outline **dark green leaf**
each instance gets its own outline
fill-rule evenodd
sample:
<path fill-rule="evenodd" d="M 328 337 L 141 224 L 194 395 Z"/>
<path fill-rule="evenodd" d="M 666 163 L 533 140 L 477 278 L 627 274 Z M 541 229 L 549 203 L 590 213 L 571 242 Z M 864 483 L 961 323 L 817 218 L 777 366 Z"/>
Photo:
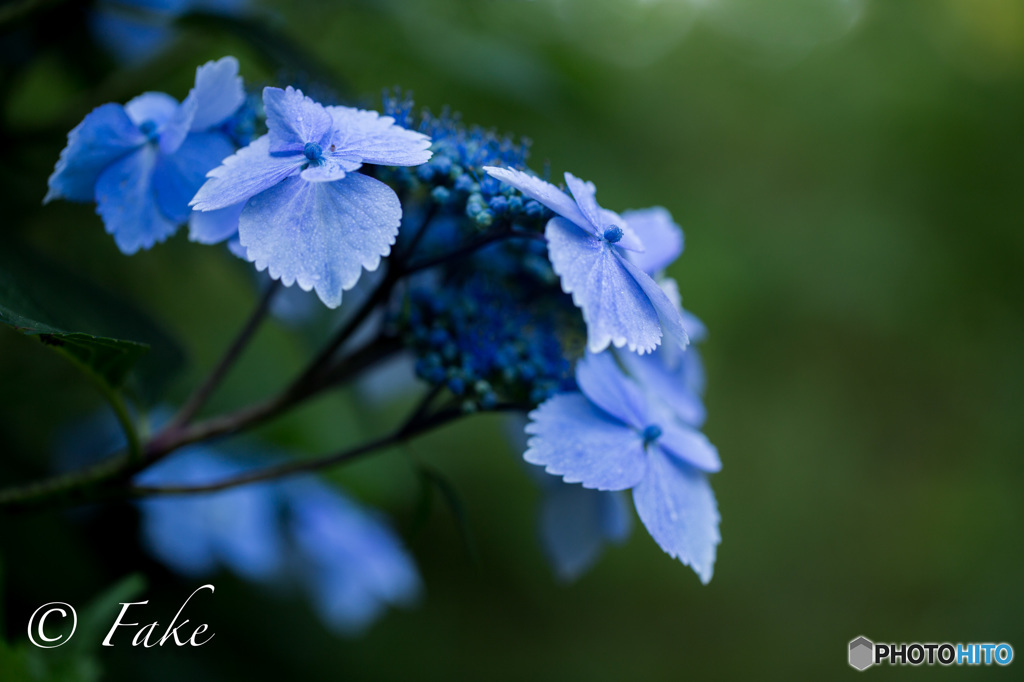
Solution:
<path fill-rule="evenodd" d="M 140 379 L 139 391 L 146 400 L 153 400 L 166 381 L 180 366 L 183 356 L 176 344 L 142 313 L 83 279 L 25 248 L 0 243 L 0 321 L 24 334 L 37 337 L 41 342 L 63 354 L 95 378 L 111 388 L 121 388 L 134 367 Z"/>

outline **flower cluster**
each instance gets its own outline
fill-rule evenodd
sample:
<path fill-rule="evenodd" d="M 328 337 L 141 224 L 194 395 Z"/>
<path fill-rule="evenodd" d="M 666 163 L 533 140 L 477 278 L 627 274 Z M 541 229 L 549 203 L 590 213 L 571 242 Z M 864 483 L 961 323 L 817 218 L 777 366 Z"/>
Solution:
<path fill-rule="evenodd" d="M 259 585 L 282 580 L 303 588 L 327 625 L 344 636 L 361 633 L 390 606 L 408 606 L 416 600 L 421 589 L 417 568 L 396 534 L 380 515 L 357 504 L 338 489 L 308 478 L 260 483 L 236 489 L 185 496 L 156 496 L 138 501 L 141 542 L 150 555 L 176 573 L 189 578 L 207 578 L 223 568 Z M 250 443 L 245 457 L 230 457 L 228 452 L 201 445 L 188 447 L 137 475 L 135 483 L 146 486 L 180 486 L 203 485 L 246 472 L 261 463 L 282 459 L 265 452 L 254 458 Z M 93 416 L 66 430 L 57 444 L 58 464 L 65 469 L 74 463 L 93 462 L 124 447 L 124 436 L 109 415 Z M 156 425 L 166 421 L 169 415 L 160 409 L 150 417 Z"/>
<path fill-rule="evenodd" d="M 412 98 L 387 93 L 382 113 L 343 106 L 324 106 L 292 87 L 266 87 L 259 98 L 245 97 L 233 57 L 199 67 L 194 88 L 181 104 L 164 94 L 148 93 L 127 104 L 101 106 L 70 133 L 46 197 L 96 202 L 105 226 L 125 254 L 154 245 L 187 221 L 191 240 L 206 244 L 229 242 L 233 252 L 283 284 L 315 292 L 328 308 L 339 307 L 347 290 L 355 328 L 333 348 L 352 353 L 353 339 L 393 341 L 414 357 L 416 375 L 431 387 L 424 408 L 441 393 L 458 412 L 516 410 L 529 415 L 524 460 L 543 469 L 542 541 L 560 576 L 574 578 L 596 558 L 605 542 L 628 535 L 627 490 L 644 526 L 661 547 L 709 581 L 719 540 L 719 514 L 707 477 L 721 468 L 717 452 L 700 431 L 705 417 L 701 360 L 688 343 L 704 338 L 704 325 L 684 311 L 676 283 L 664 273 L 683 251 L 683 233 L 663 207 L 617 213 L 598 204 L 594 185 L 566 172 L 562 188 L 528 170 L 529 143 L 463 124 L 456 115 L 413 114 Z M 201 567 L 216 561 L 259 575 L 271 572 L 271 547 L 283 537 L 255 527 L 278 527 L 282 513 L 289 521 L 288 541 L 305 551 L 333 613 L 349 613 L 350 588 L 329 577 L 340 556 L 357 575 L 360 562 L 401 554 L 379 531 L 352 540 L 351 529 L 369 526 L 355 507 L 309 481 L 299 485 L 266 485 L 230 499 L 254 526 L 244 531 L 215 525 L 235 513 L 214 510 L 204 498 L 174 523 L 193 519 L 202 544 L 165 554 Z M 176 455 L 146 476 L 200 476 L 235 466 L 208 454 Z M 153 551 L 181 540 L 163 529 L 172 500 L 144 505 Z M 410 591 L 365 580 L 367 612 Z M 384 331 L 362 335 L 371 321 Z"/>

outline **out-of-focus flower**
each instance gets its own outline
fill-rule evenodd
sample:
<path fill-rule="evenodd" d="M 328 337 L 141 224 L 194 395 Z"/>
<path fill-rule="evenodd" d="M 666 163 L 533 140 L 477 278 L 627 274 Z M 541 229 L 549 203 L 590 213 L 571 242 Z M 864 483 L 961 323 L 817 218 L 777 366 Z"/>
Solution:
<path fill-rule="evenodd" d="M 206 173 L 235 150 L 230 137 L 220 127 L 234 114 L 245 98 L 236 58 L 226 57 L 197 68 L 195 85 L 182 103 L 165 93 L 148 92 L 123 105 L 111 103 L 96 108 L 68 134 L 68 141 L 50 178 L 44 203 L 60 198 L 83 202 L 95 201 L 106 229 L 124 254 L 131 254 L 168 238 L 190 217 L 189 201 L 204 180 Z"/>

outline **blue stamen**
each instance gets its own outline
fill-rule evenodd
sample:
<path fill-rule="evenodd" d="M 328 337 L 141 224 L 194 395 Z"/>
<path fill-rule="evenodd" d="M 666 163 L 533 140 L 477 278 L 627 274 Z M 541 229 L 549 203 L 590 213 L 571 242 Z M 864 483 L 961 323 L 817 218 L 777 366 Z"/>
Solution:
<path fill-rule="evenodd" d="M 652 443 L 662 436 L 662 431 L 660 427 L 652 424 L 648 426 L 643 430 L 642 435 L 645 446 Z"/>
<path fill-rule="evenodd" d="M 323 157 L 323 151 L 321 146 L 315 142 L 308 142 L 304 145 L 303 152 L 304 156 L 312 163 L 318 163 L 322 161 Z"/>
<path fill-rule="evenodd" d="M 605 240 L 611 243 L 616 243 L 620 241 L 624 235 L 623 230 L 616 226 L 607 226 L 604 231 L 603 236 Z"/>

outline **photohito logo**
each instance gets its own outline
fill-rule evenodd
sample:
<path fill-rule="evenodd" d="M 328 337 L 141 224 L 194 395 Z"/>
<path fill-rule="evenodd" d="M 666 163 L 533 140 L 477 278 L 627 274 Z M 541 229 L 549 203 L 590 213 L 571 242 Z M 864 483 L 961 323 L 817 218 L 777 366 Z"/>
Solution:
<path fill-rule="evenodd" d="M 944 666 L 955 665 L 996 665 L 1005 666 L 1012 662 L 1014 653 L 1012 646 L 1006 643 L 970 643 L 966 644 L 936 643 L 874 643 L 861 635 L 849 643 L 849 665 L 861 671 L 875 664 L 904 665 L 939 664 Z"/>

